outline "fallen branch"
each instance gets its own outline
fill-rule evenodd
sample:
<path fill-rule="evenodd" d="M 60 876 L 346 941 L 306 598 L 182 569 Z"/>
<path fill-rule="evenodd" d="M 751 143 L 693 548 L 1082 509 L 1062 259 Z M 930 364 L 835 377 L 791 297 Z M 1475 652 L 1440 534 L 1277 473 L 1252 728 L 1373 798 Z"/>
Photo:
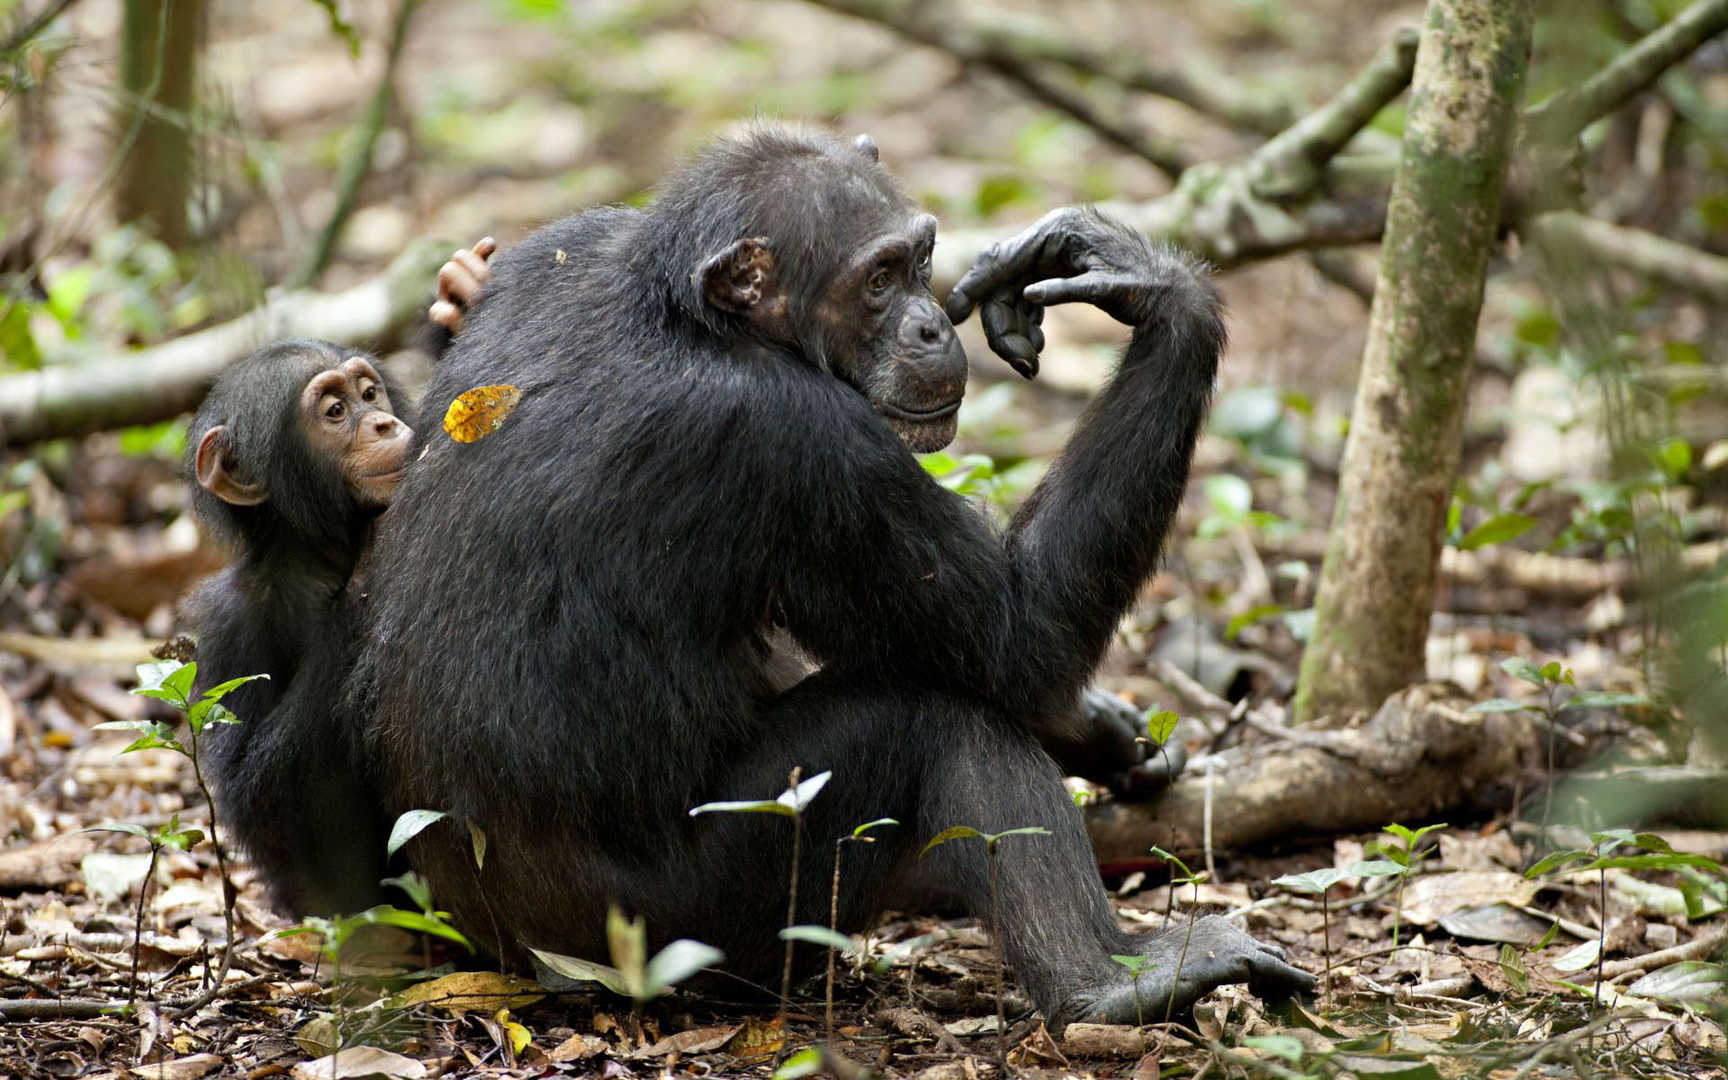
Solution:
<path fill-rule="evenodd" d="M 1471 701 L 1438 684 L 1423 684 L 1393 695 L 1369 722 L 1355 729 L 1304 732 L 1316 738 L 1232 748 L 1217 755 L 1212 781 L 1217 801 L 1212 820 L 1212 844 L 1218 850 L 1237 850 L 1292 834 L 1329 834 L 1377 829 L 1392 821 L 1415 822 L 1451 814 L 1497 809 L 1515 786 L 1531 787 L 1540 781 L 1548 736 L 1546 726 L 1528 713 L 1467 714 Z M 1197 773 L 1183 778 L 1159 799 L 1148 803 L 1102 802 L 1088 808 L 1088 822 L 1100 862 L 1122 867 L 1151 861 L 1147 848 L 1155 844 L 1185 855 L 1203 850 L 1206 777 Z M 1570 758 L 1579 759 L 1593 747 L 1567 747 Z"/>
<path fill-rule="evenodd" d="M 1649 232 L 1611 223 L 1573 211 L 1539 214 L 1530 224 L 1537 230 L 1550 233 L 1554 241 L 1565 244 L 1599 264 L 1625 269 L 1720 303 L 1728 303 L 1728 260 Z"/>
<path fill-rule="evenodd" d="M 112 360 L 88 364 L 58 366 L 0 377 L 0 445 L 13 445 L 162 420 L 195 408 L 210 382 L 225 368 L 267 341 L 291 337 L 320 338 L 357 346 L 391 337 L 423 314 L 437 269 L 449 250 L 443 244 L 425 240 L 410 247 L 380 276 L 340 293 L 324 294 L 303 290 L 282 293 L 235 320 Z"/>

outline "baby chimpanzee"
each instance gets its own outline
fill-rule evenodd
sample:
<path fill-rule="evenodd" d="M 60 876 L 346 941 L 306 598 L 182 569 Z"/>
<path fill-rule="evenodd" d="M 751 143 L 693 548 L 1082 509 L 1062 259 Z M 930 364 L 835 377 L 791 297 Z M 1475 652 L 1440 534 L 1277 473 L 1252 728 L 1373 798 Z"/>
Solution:
<path fill-rule="evenodd" d="M 379 901 L 387 823 L 377 802 L 356 724 L 340 708 L 341 687 L 355 653 L 356 569 L 363 559 L 375 520 L 410 462 L 413 433 L 394 413 L 386 385 L 369 357 L 326 341 L 294 340 L 270 344 L 226 371 L 214 384 L 189 430 L 187 462 L 197 514 L 237 548 L 233 566 L 200 584 L 185 608 L 199 639 L 199 689 L 242 675 L 269 674 L 236 690 L 225 701 L 243 723 L 208 729 L 206 749 L 221 818 L 260 869 L 278 905 L 299 914 L 355 911 Z M 444 265 L 431 318 L 451 332 L 490 276 L 485 261 L 493 247 L 489 238 Z M 279 827 L 284 820 L 297 823 L 290 834 Z"/>

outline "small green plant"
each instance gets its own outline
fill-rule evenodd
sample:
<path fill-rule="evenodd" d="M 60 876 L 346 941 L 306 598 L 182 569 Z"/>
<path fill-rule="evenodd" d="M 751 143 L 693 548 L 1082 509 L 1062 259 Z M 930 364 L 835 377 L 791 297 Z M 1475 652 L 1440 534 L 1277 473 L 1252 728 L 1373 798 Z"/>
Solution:
<path fill-rule="evenodd" d="M 1137 1024 L 1143 1026 L 1145 1022 L 1143 1004 L 1140 991 L 1140 977 L 1145 971 L 1155 969 L 1156 965 L 1151 962 L 1152 958 L 1146 955 L 1131 955 L 1111 954 L 1111 960 L 1126 969 L 1132 978 L 1133 982 L 1137 1014 Z"/>
<path fill-rule="evenodd" d="M 1591 847 L 1552 852 L 1525 870 L 1525 877 L 1532 879 L 1562 871 L 1598 871 L 1600 920 L 1594 1000 L 1601 1005 L 1602 965 L 1609 919 L 1606 874 L 1608 869 L 1681 871 L 1687 869 L 1702 870 L 1728 877 L 1728 870 L 1715 860 L 1702 855 L 1675 852 L 1665 839 L 1654 833 L 1637 833 L 1622 828 L 1590 833 Z M 1622 847 L 1641 848 L 1646 854 L 1612 854 Z"/>
<path fill-rule="evenodd" d="M 1211 877 L 1208 871 L 1193 871 L 1173 853 L 1154 845 L 1149 850 L 1151 854 L 1176 866 L 1181 872 L 1181 876 L 1171 876 L 1170 891 L 1172 898 L 1177 887 L 1186 883 L 1192 888 L 1193 894 L 1187 931 L 1178 960 L 1177 969 L 1172 978 L 1172 991 L 1166 1006 L 1165 1023 L 1171 1022 L 1176 990 L 1186 959 L 1199 907 L 1198 886 Z"/>
<path fill-rule="evenodd" d="M 1564 698 L 1559 695 L 1563 687 L 1577 689 L 1572 671 L 1556 660 L 1540 666 L 1523 657 L 1511 657 L 1501 663 L 1504 672 L 1542 691 L 1543 697 L 1539 702 L 1497 698 L 1478 703 L 1469 709 L 1469 713 L 1496 713 L 1526 711 L 1538 712 L 1543 715 L 1548 733 L 1546 748 L 1546 771 L 1551 778 L 1555 771 L 1556 742 L 1559 729 L 1559 714 L 1566 709 L 1588 707 L 1615 707 L 1653 704 L 1644 695 L 1602 692 L 1576 692 Z M 1545 837 L 1551 818 L 1553 787 L 1550 783 L 1545 796 L 1542 827 Z"/>
<path fill-rule="evenodd" d="M 139 685 L 131 693 L 163 701 L 183 716 L 187 727 L 187 741 L 182 742 L 172 724 L 151 720 L 112 721 L 96 725 L 98 729 L 135 731 L 139 736 L 120 753 L 129 753 L 150 749 L 166 749 L 187 758 L 192 763 L 194 778 L 209 813 L 211 840 L 222 885 L 225 940 L 219 970 L 205 992 L 177 1008 L 184 1012 L 194 1011 L 215 998 L 231 965 L 235 936 L 233 914 L 235 892 L 219 834 L 217 806 L 203 773 L 198 741 L 209 725 L 239 723 L 239 719 L 219 701 L 243 684 L 269 676 L 261 674 L 238 677 L 214 686 L 194 698 L 192 690 L 196 680 L 197 664 L 165 659 L 136 666 Z M 187 839 L 185 851 L 203 838 L 201 833 L 193 840 L 191 831 L 180 834 Z M 162 844 L 152 840 L 152 867 Z M 139 918 L 140 937 L 143 899 L 141 887 Z M 134 994 L 137 959 L 134 949 Z"/>
<path fill-rule="evenodd" d="M 177 813 L 161 828 L 153 830 L 129 822 L 93 827 L 86 832 L 115 832 L 138 836 L 146 840 L 150 848 L 150 858 L 143 878 L 139 885 L 139 895 L 135 911 L 134 942 L 130 973 L 129 1000 L 135 1004 L 138 998 L 138 975 L 146 896 L 154 878 L 161 851 L 169 848 L 186 853 L 205 838 L 203 831 L 195 828 L 181 829 Z"/>
<path fill-rule="evenodd" d="M 836 953 L 853 951 L 852 939 L 838 932 L 838 902 L 840 889 L 842 856 L 845 846 L 850 843 L 870 844 L 875 842 L 875 837 L 868 835 L 870 830 L 884 826 L 896 826 L 900 823 L 894 818 L 881 818 L 860 825 L 836 839 L 829 911 L 828 936 L 826 940 L 828 945 L 825 988 L 825 1029 L 827 1038 L 833 1040 L 833 995 Z M 782 932 L 783 936 L 798 928 L 790 927 Z"/>
<path fill-rule="evenodd" d="M 1326 1008 L 1330 1008 L 1330 981 L 1331 977 L 1329 905 L 1328 894 L 1331 887 L 1346 876 L 1346 872 L 1334 867 L 1323 867 L 1302 874 L 1284 875 L 1274 879 L 1271 883 L 1298 892 L 1319 896 L 1322 904 L 1323 922 L 1323 958 L 1326 974 L 1324 985 Z"/>
<path fill-rule="evenodd" d="M 629 919 L 614 905 L 608 911 L 607 938 L 612 964 L 608 965 L 535 949 L 530 950 L 548 969 L 573 980 L 598 983 L 614 993 L 632 1000 L 638 1011 L 645 1003 L 670 992 L 679 983 L 703 969 L 715 966 L 724 959 L 724 954 L 712 946 L 689 939 L 678 939 L 668 944 L 650 959 L 647 955 L 645 922 L 640 916 Z"/>
<path fill-rule="evenodd" d="M 397 888 L 413 902 L 418 910 L 408 910 L 389 905 L 379 905 L 357 913 L 330 917 L 312 916 L 291 927 L 276 932 L 275 936 L 318 935 L 320 949 L 331 968 L 331 985 L 339 991 L 342 981 L 341 965 L 344 948 L 355 935 L 367 927 L 390 926 L 445 939 L 472 951 L 472 946 L 464 936 L 448 922 L 448 913 L 434 909 L 429 884 L 420 875 L 410 872 L 400 876 L 385 879 L 380 883 Z M 348 1042 L 344 1035 L 348 1026 L 344 998 L 340 992 L 332 992 L 335 1014 L 332 1032 L 334 1040 L 333 1053 L 338 1055 Z"/>
<path fill-rule="evenodd" d="M 1443 822 L 1413 830 L 1394 822 L 1381 830 L 1395 838 L 1390 841 L 1383 839 L 1376 842 L 1375 849 L 1382 858 L 1354 863 L 1348 871 L 1351 875 L 1363 877 L 1398 876 L 1395 900 L 1392 948 L 1398 950 L 1400 937 L 1402 896 L 1409 877 L 1434 850 L 1420 847 L 1421 840 L 1428 834 L 1449 827 Z"/>
<path fill-rule="evenodd" d="M 791 818 L 793 826 L 788 906 L 786 924 L 787 930 L 797 925 L 798 880 L 803 811 L 828 782 L 833 773 L 826 771 L 801 781 L 802 768 L 794 767 L 789 776 L 787 789 L 773 800 L 720 801 L 702 804 L 691 809 L 688 814 L 693 817 L 705 813 L 768 813 Z M 796 938 L 783 936 L 785 942 L 780 1002 L 780 1019 L 783 1027 L 789 1005 L 794 943 Z"/>
<path fill-rule="evenodd" d="M 1004 839 L 1015 836 L 1049 835 L 1049 829 L 1033 826 L 1008 829 L 998 833 L 986 833 L 968 826 L 951 826 L 936 834 L 920 852 L 920 859 L 936 848 L 955 840 L 964 839 L 982 839 L 986 845 L 988 880 L 991 897 L 991 940 L 998 957 L 997 1013 L 998 1065 L 1006 1076 L 1006 1031 L 1004 1002 L 1007 961 L 1002 947 L 999 923 L 999 886 L 997 856 L 999 844 Z"/>

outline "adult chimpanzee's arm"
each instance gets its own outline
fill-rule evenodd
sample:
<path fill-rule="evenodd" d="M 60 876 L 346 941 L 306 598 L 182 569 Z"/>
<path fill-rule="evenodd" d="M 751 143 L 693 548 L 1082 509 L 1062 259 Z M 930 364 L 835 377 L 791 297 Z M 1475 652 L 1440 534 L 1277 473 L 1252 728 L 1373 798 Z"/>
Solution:
<path fill-rule="evenodd" d="M 962 317 L 981 299 L 992 344 L 1027 372 L 1034 368 L 1037 319 L 1045 303 L 1089 300 L 1136 328 L 1120 368 L 1081 423 L 1066 450 L 1015 518 L 1007 538 L 997 538 L 969 507 L 925 477 L 858 400 L 852 409 L 805 407 L 822 413 L 816 458 L 791 466 L 805 481 L 804 516 L 792 524 L 798 557 L 786 571 L 783 602 L 794 635 L 829 663 L 880 663 L 938 686 L 978 692 L 1008 709 L 1041 735 L 1072 734 L 1078 696 L 1103 654 L 1115 625 L 1152 572 L 1185 487 L 1191 454 L 1215 374 L 1223 331 L 1216 294 L 1202 273 L 1176 254 L 1155 248 L 1124 227 L 1087 211 L 1060 211 L 985 255 L 950 300 L 950 314 Z M 1008 335 L 1021 332 L 1018 353 Z"/>
<path fill-rule="evenodd" d="M 1136 232 L 1094 211 L 1067 209 L 1054 212 L 1017 236 L 986 251 L 949 296 L 948 314 L 957 323 L 978 305 L 991 347 L 1029 377 L 1035 370 L 1043 305 L 1087 301 L 1135 329 L 1117 372 L 1087 412 L 1065 450 L 1013 519 L 1007 539 L 1017 576 L 1021 625 L 1043 626 L 1060 635 L 1056 655 L 1033 661 L 1031 669 L 1075 691 L 1101 658 L 1118 619 L 1153 572 L 1185 489 L 1193 451 L 1225 339 L 1220 300 L 1205 271 L 1172 250 L 1154 246 Z"/>

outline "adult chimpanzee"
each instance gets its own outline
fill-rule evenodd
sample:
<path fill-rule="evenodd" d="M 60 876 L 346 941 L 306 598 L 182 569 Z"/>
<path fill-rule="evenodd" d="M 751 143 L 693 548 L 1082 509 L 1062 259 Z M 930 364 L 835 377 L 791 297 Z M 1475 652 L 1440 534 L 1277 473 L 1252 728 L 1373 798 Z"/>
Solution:
<path fill-rule="evenodd" d="M 1088 300 L 1135 329 L 1119 370 L 1004 536 L 924 473 L 910 451 L 937 450 L 953 437 L 967 366 L 949 319 L 928 290 L 936 220 L 916 210 L 877 164 L 874 146 L 765 127 L 716 144 L 664 184 L 649 210 L 599 209 L 544 228 L 496 260 L 494 281 L 433 381 L 424 416 L 476 384 L 514 383 L 522 402 L 498 431 L 469 445 L 433 437 L 381 526 L 371 584 L 373 627 L 359 675 L 390 809 L 437 808 L 485 829 L 489 853 L 476 868 L 465 829 L 437 826 L 410 844 L 410 857 L 465 926 L 509 954 L 526 946 L 604 959 L 607 903 L 644 915 L 652 937 L 694 936 L 725 949 L 727 970 L 760 980 L 776 969 L 789 833 L 758 815 L 686 815 L 706 799 L 772 796 L 795 766 L 834 775 L 806 812 L 807 835 L 821 840 L 885 815 L 902 825 L 847 864 L 840 901 L 842 926 L 860 929 L 902 888 L 941 889 L 981 913 L 992 904 L 983 845 L 955 841 L 916 859 L 928 837 L 947 826 L 1048 829 L 1004 843 L 999 862 L 1002 942 L 1017 975 L 1052 1022 L 1135 1019 L 1135 986 L 1111 954 L 1150 954 L 1139 998 L 1188 1006 L 1207 989 L 1233 980 L 1284 993 L 1313 980 L 1221 919 L 1200 920 L 1181 964 L 1184 930 L 1134 937 L 1117 928 L 1081 823 L 1040 740 L 1062 735 L 1118 620 L 1151 573 L 1179 501 L 1224 338 L 1216 292 L 1196 267 L 1097 214 L 1063 210 L 986 254 L 961 283 L 950 311 L 961 318 L 980 300 L 992 345 L 1029 373 L 1043 304 Z M 800 865 L 800 922 L 824 919 L 832 844 L 811 842 Z M 789 687 L 770 642 L 782 630 L 821 667 Z"/>

